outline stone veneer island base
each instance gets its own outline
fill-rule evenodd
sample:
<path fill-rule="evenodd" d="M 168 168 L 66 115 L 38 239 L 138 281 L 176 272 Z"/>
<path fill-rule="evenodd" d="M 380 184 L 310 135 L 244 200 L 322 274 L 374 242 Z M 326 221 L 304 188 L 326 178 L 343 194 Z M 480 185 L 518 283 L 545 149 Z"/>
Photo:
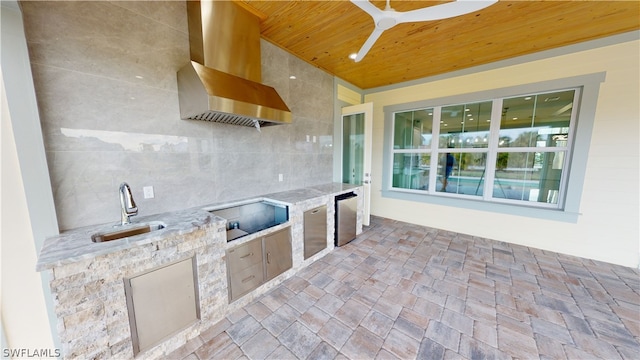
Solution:
<path fill-rule="evenodd" d="M 89 234 L 106 229 L 104 225 L 73 230 L 46 240 L 38 260 L 37 271 L 51 271 L 51 287 L 58 324 L 57 328 L 64 358 L 131 358 L 162 359 L 232 312 L 246 305 L 334 249 L 334 234 L 335 196 L 347 192 L 363 193 L 361 187 L 335 183 L 265 195 L 261 198 L 289 205 L 289 222 L 226 243 L 226 221 L 203 209 L 230 205 L 234 203 L 216 204 L 196 209 L 152 216 L 140 221 L 163 221 L 167 228 L 156 232 L 100 244 L 92 243 Z M 134 354 L 130 321 L 125 294 L 124 279 L 195 256 L 200 314 L 200 319 L 174 333 L 156 345 Z M 263 284 L 253 291 L 229 303 L 225 250 L 288 227 L 291 232 L 292 268 Z M 327 248 L 304 260 L 304 235 L 303 212 L 327 204 Z M 359 196 L 358 207 L 357 234 L 362 232 L 362 196 Z"/>

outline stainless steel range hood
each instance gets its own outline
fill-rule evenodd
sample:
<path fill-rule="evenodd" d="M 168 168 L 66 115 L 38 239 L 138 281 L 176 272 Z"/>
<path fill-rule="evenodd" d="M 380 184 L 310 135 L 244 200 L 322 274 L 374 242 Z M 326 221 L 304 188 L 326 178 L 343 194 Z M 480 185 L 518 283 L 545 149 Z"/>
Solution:
<path fill-rule="evenodd" d="M 187 8 L 191 62 L 177 72 L 180 111 L 182 119 L 203 120 L 255 127 L 291 123 L 291 112 L 277 92 L 271 87 L 261 84 L 261 66 L 259 17 L 233 1 L 212 1 L 187 1 Z"/>

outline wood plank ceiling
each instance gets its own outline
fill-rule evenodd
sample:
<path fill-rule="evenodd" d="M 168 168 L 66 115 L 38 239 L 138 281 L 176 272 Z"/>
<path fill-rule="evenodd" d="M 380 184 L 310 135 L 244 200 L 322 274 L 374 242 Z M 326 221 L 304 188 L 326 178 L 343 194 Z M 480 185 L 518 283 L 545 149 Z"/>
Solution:
<path fill-rule="evenodd" d="M 501 1 L 480 11 L 444 20 L 401 24 L 385 31 L 362 61 L 357 63 L 347 57 L 351 54 L 357 52 L 375 27 L 371 17 L 349 1 L 344 0 L 322 1 L 284 1 L 240 0 L 264 15 L 261 25 L 262 37 L 308 62 L 363 89 L 368 89 L 440 74 L 599 38 L 640 29 L 640 1 Z M 415 1 L 391 0 L 391 7 L 398 11 L 406 11 L 443 3 L 447 1 Z M 384 9 L 385 1 L 371 1 L 380 9 Z"/>

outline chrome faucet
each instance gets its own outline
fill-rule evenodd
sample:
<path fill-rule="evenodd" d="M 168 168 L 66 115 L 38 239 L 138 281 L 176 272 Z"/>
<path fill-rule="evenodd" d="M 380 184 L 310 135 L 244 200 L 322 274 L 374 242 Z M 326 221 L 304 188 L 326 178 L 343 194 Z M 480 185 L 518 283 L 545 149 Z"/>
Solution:
<path fill-rule="evenodd" d="M 121 225 L 127 225 L 131 223 L 129 217 L 137 215 L 138 211 L 137 207 L 133 198 L 129 185 L 124 181 L 119 187 L 119 193 L 121 208 Z"/>

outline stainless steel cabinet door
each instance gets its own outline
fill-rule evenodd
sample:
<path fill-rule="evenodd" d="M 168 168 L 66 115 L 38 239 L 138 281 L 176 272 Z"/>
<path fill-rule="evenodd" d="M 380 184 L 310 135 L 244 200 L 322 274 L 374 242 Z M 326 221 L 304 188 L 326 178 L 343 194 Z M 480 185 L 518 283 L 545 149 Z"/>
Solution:
<path fill-rule="evenodd" d="M 269 235 L 264 238 L 265 259 L 266 277 L 267 282 L 292 267 L 292 250 L 290 238 L 290 228 L 288 227 L 279 231 Z"/>
<path fill-rule="evenodd" d="M 197 280 L 195 258 L 189 258 L 178 262 L 158 268 L 124 279 L 126 299 L 132 335 L 134 355 L 153 347 L 167 337 L 179 331 L 200 318 L 199 298 Z"/>
<path fill-rule="evenodd" d="M 342 246 L 356 238 L 357 212 L 358 196 L 353 196 L 342 199 L 336 197 L 337 205 L 336 210 L 337 214 L 336 219 L 336 246 Z"/>
<path fill-rule="evenodd" d="M 305 212 L 303 217 L 304 219 L 304 260 L 314 255 L 327 247 L 327 208 L 326 205 Z"/>

